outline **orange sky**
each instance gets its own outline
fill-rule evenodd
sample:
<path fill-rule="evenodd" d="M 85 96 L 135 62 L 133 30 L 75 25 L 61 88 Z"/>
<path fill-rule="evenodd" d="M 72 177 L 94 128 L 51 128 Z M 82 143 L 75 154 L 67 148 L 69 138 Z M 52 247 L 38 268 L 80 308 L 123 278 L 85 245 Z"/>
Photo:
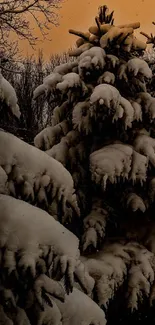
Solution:
<path fill-rule="evenodd" d="M 110 10 L 115 10 L 115 23 L 118 24 L 132 22 L 136 21 L 140 21 L 141 25 L 140 30 L 148 33 L 152 32 L 155 36 L 155 27 L 150 23 L 155 20 L 155 0 L 132 0 L 128 1 L 122 0 L 106 0 L 105 2 L 102 0 L 65 0 L 60 11 L 59 12 L 60 16 L 59 21 L 60 27 L 52 27 L 49 36 L 53 40 L 49 42 L 50 41 L 45 40 L 37 44 L 36 49 L 43 48 L 44 55 L 45 59 L 49 57 L 51 53 L 59 53 L 66 50 L 70 47 L 73 46 L 76 39 L 76 37 L 68 33 L 69 28 L 85 31 L 89 28 L 90 25 L 94 24 L 94 18 L 98 10 L 98 6 L 104 4 L 108 5 Z M 24 54 L 30 53 L 29 54 L 35 53 L 28 44 L 22 42 L 22 49 L 24 46 Z M 143 36 L 139 36 L 144 40 L 145 39 Z"/>

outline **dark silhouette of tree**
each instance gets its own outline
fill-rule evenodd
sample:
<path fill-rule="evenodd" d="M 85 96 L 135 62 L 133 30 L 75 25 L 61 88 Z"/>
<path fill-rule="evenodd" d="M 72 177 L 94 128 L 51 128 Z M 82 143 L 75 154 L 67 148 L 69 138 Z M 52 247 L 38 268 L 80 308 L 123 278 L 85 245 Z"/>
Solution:
<path fill-rule="evenodd" d="M 38 38 L 34 35 L 33 28 L 31 28 L 30 19 L 32 20 L 39 29 L 41 33 L 44 38 L 48 35 L 48 31 L 51 27 L 51 24 L 58 25 L 58 15 L 57 11 L 60 7 L 61 0 L 5 0 L 7 1 L 0 0 L 0 57 L 6 57 L 6 50 L 8 57 L 11 57 L 18 52 L 18 39 L 24 39 L 28 40 L 29 44 L 33 47 Z M 10 35 L 14 33 L 17 37 L 17 41 L 10 41 Z"/>

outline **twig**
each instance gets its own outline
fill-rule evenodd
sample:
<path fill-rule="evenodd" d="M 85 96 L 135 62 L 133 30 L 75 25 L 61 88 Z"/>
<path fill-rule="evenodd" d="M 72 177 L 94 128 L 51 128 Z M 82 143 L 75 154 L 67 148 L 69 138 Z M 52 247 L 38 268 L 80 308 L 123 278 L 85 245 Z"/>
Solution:
<path fill-rule="evenodd" d="M 16 72 L 18 71 L 11 70 L 2 66 L 1 64 L 0 67 L 0 68 L 8 72 L 9 72 L 17 74 L 21 74 L 22 72 L 23 71 Z"/>
<path fill-rule="evenodd" d="M 147 38 L 147 44 L 151 44 L 151 43 L 155 45 L 155 38 L 151 32 L 151 35 L 150 36 L 147 34 L 143 32 L 140 32 L 140 34 Z"/>

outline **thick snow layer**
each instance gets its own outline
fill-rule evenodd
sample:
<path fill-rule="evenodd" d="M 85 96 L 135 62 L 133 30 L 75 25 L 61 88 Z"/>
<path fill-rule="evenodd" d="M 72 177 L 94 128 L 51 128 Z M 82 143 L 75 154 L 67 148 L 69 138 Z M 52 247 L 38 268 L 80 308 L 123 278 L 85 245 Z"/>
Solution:
<path fill-rule="evenodd" d="M 26 172 L 33 181 L 34 174 L 39 176 L 46 170 L 53 178 L 53 180 L 59 179 L 59 183 L 65 182 L 63 183 L 69 186 L 73 186 L 73 182 L 72 178 L 70 174 L 63 166 L 63 165 L 47 155 L 42 151 L 30 145 L 11 134 L 6 132 L 0 131 L 0 165 L 4 165 L 9 164 L 13 165 L 16 164 L 22 172 L 22 170 Z"/>
<path fill-rule="evenodd" d="M 137 76 L 138 73 L 140 73 L 146 77 L 149 78 L 153 77 L 152 76 L 152 71 L 149 67 L 147 63 L 143 60 L 138 58 L 132 58 L 134 59 L 130 59 L 127 64 L 128 71 L 130 72 L 135 76 Z"/>
<path fill-rule="evenodd" d="M 72 71 L 72 69 L 78 65 L 78 64 L 77 60 L 76 62 L 69 62 L 62 64 L 61 63 L 58 67 L 57 65 L 53 71 L 54 73 L 58 73 L 62 75 L 64 75 Z"/>
<path fill-rule="evenodd" d="M 18 102 L 15 90 L 14 89 L 10 83 L 4 78 L 0 70 L 0 99 L 5 101 L 8 106 L 10 109 L 13 115 L 14 115 L 19 119 L 21 114 L 20 111 L 19 107 L 17 103 Z"/>
<path fill-rule="evenodd" d="M 56 86 L 58 82 L 60 82 L 62 79 L 62 75 L 61 75 L 58 73 L 51 73 L 51 74 L 45 77 L 43 81 L 43 84 L 39 85 L 33 92 L 33 98 L 34 100 L 38 98 L 40 95 L 44 94 L 48 95 L 53 89 L 55 89 Z"/>
<path fill-rule="evenodd" d="M 46 90 L 46 88 L 44 84 L 42 84 L 38 86 L 33 92 L 33 100 L 37 99 L 40 95 L 44 94 Z"/>
<path fill-rule="evenodd" d="M 105 84 L 101 84 L 95 87 L 93 92 L 90 98 L 90 102 L 91 104 L 95 104 L 98 100 L 99 102 L 107 106 L 108 108 L 113 107 L 111 106 L 117 107 L 120 102 L 121 98 L 121 96 L 119 92 L 116 88 L 111 85 Z M 102 99 L 102 103 L 101 101 Z"/>
<path fill-rule="evenodd" d="M 62 82 L 59 82 L 56 87 L 58 89 L 62 91 L 64 91 L 68 89 L 68 88 L 77 87 L 81 85 L 81 81 L 79 75 L 73 72 L 67 74 L 62 77 Z"/>
<path fill-rule="evenodd" d="M 0 164 L 9 176 L 9 187 L 11 195 L 16 196 L 16 188 L 17 184 L 20 185 L 20 196 L 26 200 L 31 198 L 31 202 L 36 204 L 36 198 L 38 203 L 44 203 L 49 212 L 50 210 L 50 205 L 55 196 L 59 205 L 61 201 L 63 211 L 67 213 L 68 210 L 66 202 L 69 204 L 70 208 L 77 211 L 78 215 L 80 213 L 77 204 L 73 181 L 72 177 L 68 170 L 64 168 L 62 164 L 35 147 L 30 145 L 11 134 L 1 131 L 0 132 Z"/>
<path fill-rule="evenodd" d="M 51 89 L 56 86 L 57 83 L 61 81 L 62 77 L 59 73 L 51 73 L 51 74 L 44 78 L 43 83 L 45 86 Z"/>
<path fill-rule="evenodd" d="M 93 152 L 90 156 L 90 168 L 92 175 L 92 179 L 96 184 L 100 184 L 105 191 L 106 185 L 108 179 L 112 184 L 118 181 L 121 177 L 124 179 L 130 179 L 134 182 L 140 182 L 142 186 L 146 179 L 148 165 L 148 161 L 145 155 L 139 154 L 135 151 L 133 149 L 131 146 L 123 144 L 113 144 L 106 146 L 99 150 Z M 141 142 L 136 140 L 134 146 L 137 151 L 140 151 Z"/>
<path fill-rule="evenodd" d="M 54 299 L 59 308 L 62 315 L 63 322 L 61 323 L 64 325 L 91 325 L 89 324 L 98 325 L 105 325 L 106 323 L 105 315 L 102 309 L 90 298 L 82 292 L 75 288 L 73 288 L 73 292 L 67 296 L 64 303 L 59 302 L 59 301 Z"/>
<path fill-rule="evenodd" d="M 53 247 L 53 252 L 57 255 L 67 255 L 76 259 L 79 257 L 79 249 L 78 251 L 79 242 L 78 238 L 57 221 L 51 217 L 48 213 L 21 200 L 16 199 L 6 195 L 0 195 L 0 244 L 1 248 L 5 245 L 9 249 L 15 251 L 20 250 L 28 250 L 32 253 L 39 249 L 39 245 L 45 245 Z"/>
<path fill-rule="evenodd" d="M 100 69 L 98 68 L 103 69 L 105 65 L 105 57 L 106 55 L 104 50 L 99 47 L 92 47 L 92 48 L 88 50 L 83 52 L 79 57 L 79 69 L 80 71 L 81 67 L 84 67 L 88 69 L 92 67 L 90 66 L 95 66 L 93 67 Z"/>

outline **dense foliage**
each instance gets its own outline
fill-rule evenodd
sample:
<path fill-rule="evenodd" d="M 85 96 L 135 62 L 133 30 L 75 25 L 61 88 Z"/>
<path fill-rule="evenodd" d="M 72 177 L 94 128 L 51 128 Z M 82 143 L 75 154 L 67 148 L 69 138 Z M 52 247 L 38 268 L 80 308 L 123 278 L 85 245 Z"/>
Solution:
<path fill-rule="evenodd" d="M 155 284 L 155 226 L 154 213 L 155 191 L 155 142 L 154 121 L 155 117 L 154 78 L 154 62 L 145 51 L 147 44 L 135 38 L 134 31 L 141 26 L 139 22 L 116 26 L 114 19 L 114 12 L 109 12 L 107 6 L 101 6 L 95 19 L 96 25 L 90 27 L 88 32 L 69 30 L 78 37 L 75 48 L 71 50 L 64 60 L 45 68 L 41 56 L 38 62 L 26 61 L 22 75 L 12 81 L 13 88 L 1 73 L 0 84 L 0 95 L 4 105 L 2 109 L 3 114 L 9 111 L 10 119 L 21 120 L 21 125 L 30 131 L 33 126 L 35 130 L 34 145 L 30 145 L 18 138 L 0 129 L 0 196 L 0 262 L 2 271 L 0 277 L 1 283 L 0 312 L 7 325 L 20 324 L 55 325 L 100 325 L 116 323 L 120 324 L 143 321 L 149 323 L 154 322 Z M 154 39 L 143 33 L 148 39 L 147 43 L 153 43 Z M 5 131 L 10 130 L 4 125 Z"/>

